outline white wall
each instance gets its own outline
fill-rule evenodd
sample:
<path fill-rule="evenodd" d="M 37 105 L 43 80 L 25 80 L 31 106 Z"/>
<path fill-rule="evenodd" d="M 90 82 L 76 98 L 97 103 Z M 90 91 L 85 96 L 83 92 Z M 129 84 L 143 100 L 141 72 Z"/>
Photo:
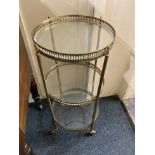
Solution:
<path fill-rule="evenodd" d="M 43 84 L 41 79 L 39 70 L 36 57 L 35 55 L 35 51 L 32 40 L 31 35 L 31 33 L 34 27 L 44 20 L 47 19 L 48 16 L 55 16 L 67 14 L 78 14 L 79 9 L 81 14 L 89 15 L 92 14 L 92 7 L 89 2 L 90 1 L 84 0 L 37 0 L 32 0 L 34 1 L 28 0 L 20 0 L 20 6 L 19 4 L 20 12 L 20 26 L 23 37 L 26 47 L 30 61 L 32 67 L 33 73 L 37 83 L 39 91 L 40 94 L 44 96 L 45 95 L 43 87 Z M 47 63 L 45 67 L 49 68 L 48 63 L 51 63 L 51 60 L 50 62 L 46 60 L 43 62 Z"/>
<path fill-rule="evenodd" d="M 134 33 L 135 35 L 134 30 L 135 20 L 134 15 L 135 13 L 134 0 L 107 0 L 106 7 L 106 11 L 104 17 L 107 20 L 115 27 L 117 34 L 121 39 L 123 41 L 127 44 L 127 46 L 133 50 L 134 50 Z"/>
<path fill-rule="evenodd" d="M 44 95 L 43 85 L 41 80 L 38 66 L 35 54 L 35 50 L 32 42 L 31 33 L 33 28 L 39 23 L 46 18 L 48 17 L 46 16 L 52 15 L 51 11 L 46 7 L 39 1 L 37 0 L 32 0 L 34 1 L 29 0 L 25 1 L 26 0 L 20 0 L 20 7 L 19 5 L 20 11 L 20 26 L 24 41 L 26 45 L 26 47 L 30 61 L 32 67 L 33 73 L 37 83 L 39 91 L 40 94 Z"/>
<path fill-rule="evenodd" d="M 122 100 L 126 98 L 130 98 L 134 97 L 135 93 L 134 76 L 135 76 L 134 72 L 135 68 L 134 64 L 135 58 L 134 53 L 135 41 L 134 37 L 135 33 L 134 24 L 135 26 L 135 16 L 134 18 L 135 10 L 135 4 L 134 0 L 96 0 L 96 9 L 95 16 L 99 17 L 99 15 L 103 19 L 109 22 L 115 28 L 116 32 L 116 41 L 113 48 L 111 52 L 106 75 L 105 79 L 109 79 L 106 85 L 102 94 L 106 96 L 107 95 L 117 93 L 120 97 Z"/>
<path fill-rule="evenodd" d="M 134 68 L 130 69 L 131 63 L 130 64 L 131 57 L 134 52 L 134 0 L 93 0 L 49 0 L 32 0 L 34 1 L 28 0 L 20 0 L 20 25 L 28 53 L 33 70 L 34 75 L 38 84 L 40 93 L 43 95 L 44 94 L 37 63 L 36 60 L 35 53 L 31 37 L 31 33 L 33 28 L 38 24 L 49 16 L 57 15 L 72 14 L 79 14 L 92 15 L 92 5 L 96 4 L 95 5 L 95 16 L 100 17 L 108 22 L 113 25 L 116 30 L 117 35 L 115 43 L 113 48 L 111 52 L 110 51 L 110 56 L 105 77 L 106 82 L 101 96 L 107 96 L 111 95 L 118 94 L 123 98 L 126 91 L 130 82 L 131 87 L 135 87 L 132 85 L 134 77 L 132 73 Z M 98 65 L 101 66 L 100 62 Z M 132 76 L 129 78 L 127 77 Z"/>

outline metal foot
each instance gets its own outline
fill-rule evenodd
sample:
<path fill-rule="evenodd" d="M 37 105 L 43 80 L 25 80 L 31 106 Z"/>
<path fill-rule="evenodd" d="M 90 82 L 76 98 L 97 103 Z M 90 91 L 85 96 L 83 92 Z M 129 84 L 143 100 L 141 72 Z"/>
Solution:
<path fill-rule="evenodd" d="M 43 105 L 40 103 L 36 103 L 36 108 L 41 111 L 43 109 Z"/>
<path fill-rule="evenodd" d="M 49 135 L 56 134 L 58 133 L 58 128 L 56 128 L 54 129 L 50 131 L 49 130 Z"/>
<path fill-rule="evenodd" d="M 96 132 L 96 131 L 92 129 L 92 131 L 91 129 L 88 133 L 84 134 L 87 136 L 91 136 L 97 133 Z"/>
<path fill-rule="evenodd" d="M 43 108 L 42 99 L 41 101 L 40 97 L 36 97 L 38 98 L 35 98 L 35 105 L 37 110 L 41 111 Z"/>

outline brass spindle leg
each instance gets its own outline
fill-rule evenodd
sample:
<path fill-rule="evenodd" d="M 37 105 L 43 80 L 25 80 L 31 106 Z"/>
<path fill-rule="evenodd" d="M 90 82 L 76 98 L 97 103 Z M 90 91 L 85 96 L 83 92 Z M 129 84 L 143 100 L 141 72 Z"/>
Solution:
<path fill-rule="evenodd" d="M 52 118 L 52 121 L 54 125 L 54 129 L 51 131 L 54 132 L 58 131 L 58 128 L 54 118 L 54 114 L 51 100 L 48 94 L 46 85 L 43 73 L 41 62 L 40 57 L 38 52 L 37 54 L 37 59 L 39 66 L 40 71 L 43 83 L 43 84 L 45 91 L 46 97 L 47 97 L 50 109 Z"/>
<path fill-rule="evenodd" d="M 96 50 L 98 50 L 100 41 L 100 36 L 101 26 L 99 26 L 98 31 L 98 35 L 96 47 Z M 92 87 L 92 93 L 93 95 L 94 88 L 94 84 L 96 72 L 96 70 L 94 70 L 93 78 Z M 94 64 L 96 68 L 97 64 L 97 59 L 96 59 Z M 101 17 L 100 18 L 101 20 Z"/>
<path fill-rule="evenodd" d="M 93 116 L 92 119 L 91 128 L 89 134 L 90 135 L 92 135 L 96 133 L 96 132 L 97 131 L 93 130 L 93 126 L 95 121 L 95 118 L 97 110 L 99 98 L 100 93 L 103 80 L 105 73 L 106 65 L 107 67 L 108 57 L 109 57 L 108 54 L 106 54 L 105 59 L 103 63 L 102 71 L 99 83 L 97 94 L 95 103 L 94 108 Z"/>
<path fill-rule="evenodd" d="M 94 69 L 93 77 L 92 86 L 92 96 L 93 94 L 94 88 L 94 84 L 96 72 L 96 69 Z M 97 65 L 97 59 L 96 59 L 94 64 L 95 66 L 94 67 L 98 66 Z"/>
<path fill-rule="evenodd" d="M 58 66 L 55 67 L 57 68 L 57 73 L 59 86 L 60 96 L 62 93 L 62 87 L 60 78 L 60 74 Z M 59 65 L 58 64 L 57 60 L 55 60 L 55 61 L 56 65 Z"/>
<path fill-rule="evenodd" d="M 57 70 L 57 73 L 59 86 L 60 94 L 62 94 L 62 87 L 61 83 L 60 76 L 59 68 L 57 67 L 58 63 L 56 59 L 55 61 L 56 66 Z M 54 51 L 56 51 L 55 43 L 54 39 L 53 30 L 51 29 L 51 25 L 50 27 L 50 31 L 51 41 L 53 48 Z M 50 18 L 48 15 L 49 23 L 50 25 Z"/>

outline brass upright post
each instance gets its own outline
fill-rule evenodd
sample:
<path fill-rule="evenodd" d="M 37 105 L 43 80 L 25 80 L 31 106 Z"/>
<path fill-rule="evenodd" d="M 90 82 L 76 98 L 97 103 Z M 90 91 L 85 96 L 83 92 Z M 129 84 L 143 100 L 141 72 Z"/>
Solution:
<path fill-rule="evenodd" d="M 107 65 L 108 59 L 109 55 L 108 57 L 108 51 L 105 56 L 105 58 L 103 64 L 101 75 L 101 77 L 99 83 L 97 94 L 95 103 L 94 108 L 93 116 L 92 119 L 91 128 L 89 134 L 93 135 L 94 134 L 97 132 L 94 130 L 93 131 L 93 127 L 95 120 L 95 118 L 97 110 L 99 98 L 100 93 L 103 80 L 105 74 L 105 70 Z"/>
<path fill-rule="evenodd" d="M 60 94 L 62 94 L 62 88 L 61 84 L 60 75 L 59 68 L 57 67 L 58 63 L 56 59 L 55 62 L 57 69 L 57 73 L 59 86 Z M 50 31 L 51 41 L 53 48 L 54 51 L 56 51 L 55 43 L 54 39 L 53 30 L 51 29 L 51 25 L 50 27 Z M 50 25 L 50 18 L 48 15 L 49 23 Z"/>
<path fill-rule="evenodd" d="M 96 47 L 96 50 L 98 50 L 100 41 L 100 36 L 101 26 L 99 26 L 98 31 L 98 35 Z M 94 84 L 96 72 L 96 70 L 94 70 L 93 78 L 92 87 L 92 93 L 93 95 L 94 88 Z M 96 68 L 97 66 L 97 59 L 96 59 L 94 64 L 95 66 Z M 101 16 L 100 19 L 102 19 Z"/>
<path fill-rule="evenodd" d="M 58 129 L 57 125 L 55 121 L 53 109 L 51 100 L 48 94 L 46 85 L 45 80 L 43 73 L 41 62 L 40 57 L 39 55 L 41 54 L 37 53 L 36 56 L 37 56 L 37 60 L 38 62 L 41 75 L 43 83 L 43 84 L 45 91 L 46 97 L 47 97 L 50 109 L 52 118 L 52 121 L 54 125 L 54 130 L 53 128 L 52 132 L 56 132 Z"/>

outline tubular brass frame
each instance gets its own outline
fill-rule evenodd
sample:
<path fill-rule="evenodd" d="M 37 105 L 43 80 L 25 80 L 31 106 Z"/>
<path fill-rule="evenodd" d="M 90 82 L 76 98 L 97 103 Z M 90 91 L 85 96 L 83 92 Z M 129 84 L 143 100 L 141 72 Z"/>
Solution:
<path fill-rule="evenodd" d="M 48 100 L 51 112 L 52 123 L 54 124 L 54 128 L 53 131 L 56 130 L 54 131 L 58 130 L 57 123 L 56 125 L 54 114 L 52 105 L 53 106 L 52 102 L 53 104 L 53 102 L 50 98 L 50 96 L 48 94 L 46 85 L 45 80 L 43 73 L 41 62 L 40 55 L 40 53 L 39 53 L 37 54 L 36 54 L 39 67 L 42 79 L 44 88 L 45 89 L 45 93 Z"/>
<path fill-rule="evenodd" d="M 76 63 L 81 64 L 88 65 L 94 69 L 92 85 L 92 93 L 93 95 L 94 88 L 94 84 L 96 72 L 100 73 L 100 78 L 97 93 L 98 94 L 89 101 L 85 101 L 84 103 L 80 103 L 76 105 L 72 105 L 73 106 L 82 106 L 93 103 L 94 105 L 94 109 L 92 119 L 92 121 L 88 128 L 89 128 L 89 134 L 92 135 L 96 133 L 95 129 L 94 131 L 93 129 L 97 112 L 98 106 L 99 97 L 101 90 L 102 82 L 104 81 L 104 77 L 107 64 L 108 60 L 108 55 L 113 45 L 115 38 L 116 33 L 115 32 L 114 28 L 108 23 L 100 18 L 101 19 L 97 18 L 88 16 L 78 15 L 65 15 L 67 16 L 52 17 L 48 17 L 48 20 L 46 20 L 39 25 L 35 27 L 32 33 L 32 35 L 34 46 L 36 51 L 37 59 L 39 66 L 40 71 L 46 95 L 47 98 L 49 103 L 52 116 L 52 120 L 54 125 L 54 131 L 56 130 L 57 132 L 58 128 L 58 124 L 59 125 L 55 117 L 53 109 L 55 103 L 63 104 L 66 106 L 71 106 L 71 104 L 72 103 L 65 103 L 52 96 L 48 94 L 46 83 L 46 78 L 48 75 L 44 76 L 43 74 L 43 70 L 42 68 L 40 55 L 42 55 L 48 58 L 55 60 L 55 66 L 57 70 L 57 74 L 59 83 L 60 95 L 62 92 L 61 85 L 61 81 L 59 71 L 59 66 L 60 66 L 57 61 L 59 61 L 76 64 Z M 84 52 L 80 54 L 73 54 L 68 52 L 64 53 L 55 50 L 54 38 L 53 33 L 51 27 L 50 30 L 51 36 L 51 40 L 53 47 L 53 49 L 48 49 L 42 46 L 35 41 L 35 35 L 40 29 L 49 25 L 50 24 L 54 24 L 61 23 L 63 22 L 87 22 L 93 24 L 95 24 L 99 26 L 98 33 L 97 46 L 95 47 L 99 50 L 97 50 L 93 52 Z M 109 32 L 109 34 L 113 36 L 113 38 L 112 42 L 107 45 L 108 46 L 101 48 L 103 49 L 98 49 L 99 45 L 100 39 L 100 31 L 101 27 L 105 29 Z M 105 57 L 103 63 L 102 70 L 100 71 L 97 67 L 97 59 L 101 57 Z M 95 64 L 93 64 L 89 62 L 93 60 L 95 60 Z M 53 68 L 49 70 L 47 74 L 53 69 L 55 68 Z M 77 129 L 77 131 L 78 131 L 83 129 Z"/>

